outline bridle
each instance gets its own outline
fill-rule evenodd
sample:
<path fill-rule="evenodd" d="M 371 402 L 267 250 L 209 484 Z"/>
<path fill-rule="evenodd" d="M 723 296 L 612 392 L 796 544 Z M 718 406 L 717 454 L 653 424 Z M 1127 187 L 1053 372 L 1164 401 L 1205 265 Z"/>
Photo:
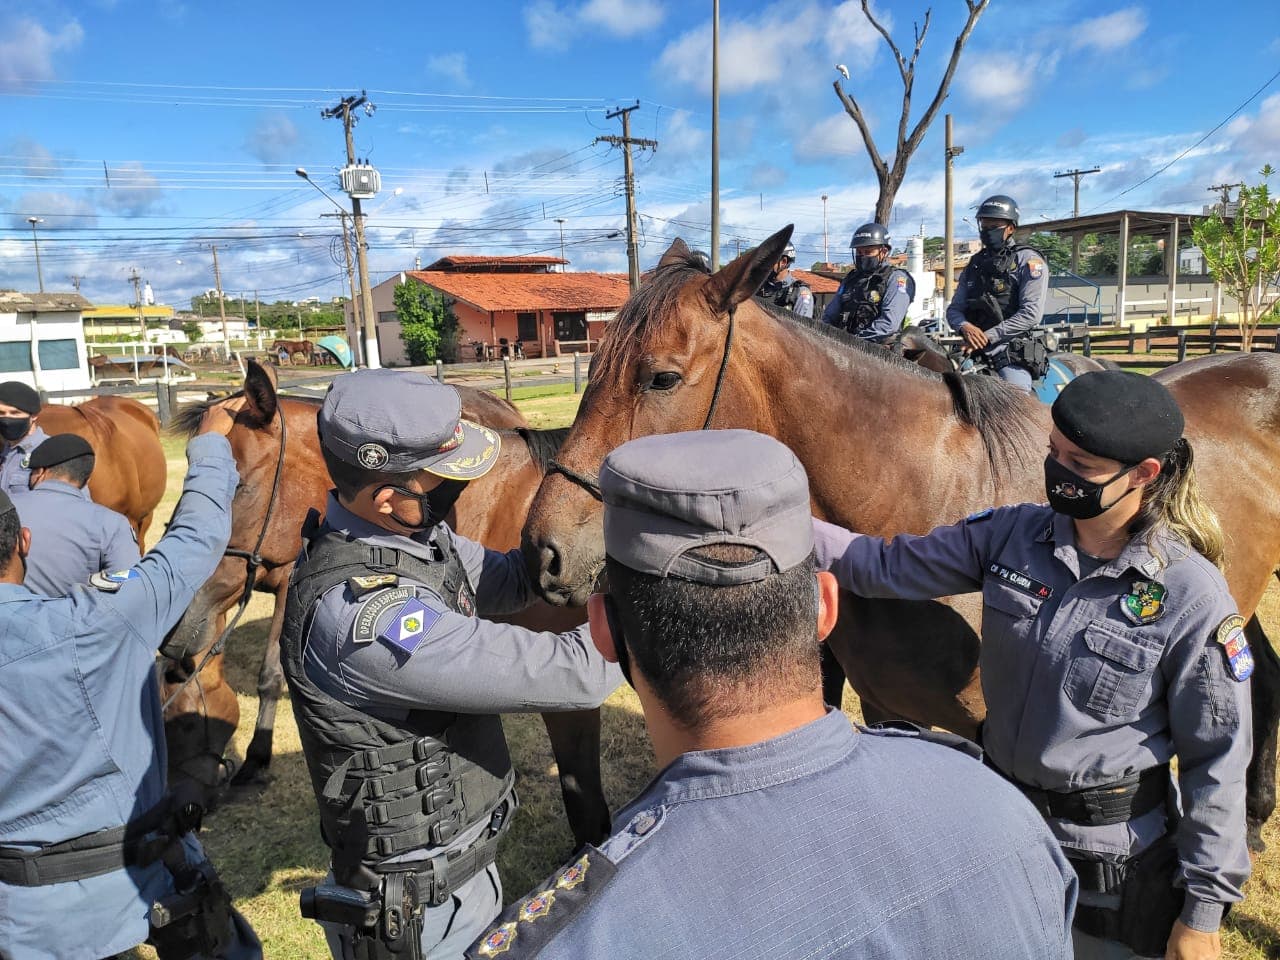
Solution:
<path fill-rule="evenodd" d="M 733 344 L 735 331 L 735 308 L 731 307 L 728 312 L 728 322 L 723 353 L 707 414 L 700 429 L 705 430 L 709 429 L 719 403 Z M 558 473 L 585 490 L 597 501 L 603 501 L 598 476 L 576 471 L 563 465 L 554 459 L 548 463 L 548 474 Z"/>
<path fill-rule="evenodd" d="M 163 703 L 162 712 L 166 711 L 193 680 L 199 685 L 198 676 L 210 660 L 224 650 L 227 640 L 238 624 L 251 600 L 259 569 L 269 569 L 282 565 L 263 559 L 261 553 L 277 501 L 282 478 L 286 449 L 286 418 L 282 407 L 277 404 L 280 427 L 279 450 L 270 495 L 261 528 L 252 552 L 227 547 L 223 552 L 224 557 L 243 559 L 246 564 L 245 584 L 239 600 L 236 612 L 215 642 L 206 652 L 196 668 Z"/>

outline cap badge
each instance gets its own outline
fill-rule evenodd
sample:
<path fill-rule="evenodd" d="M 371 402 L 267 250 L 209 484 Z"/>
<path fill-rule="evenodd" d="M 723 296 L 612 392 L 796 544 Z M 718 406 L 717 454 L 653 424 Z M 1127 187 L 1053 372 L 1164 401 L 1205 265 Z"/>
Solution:
<path fill-rule="evenodd" d="M 452 437 L 439 446 L 438 452 L 443 453 L 450 451 L 461 445 L 464 439 L 464 432 L 460 421 L 456 426 Z"/>
<path fill-rule="evenodd" d="M 477 951 L 480 956 L 489 957 L 498 955 L 510 949 L 516 938 L 517 932 L 516 923 L 508 922 L 500 925 L 491 931 L 480 944 Z"/>
<path fill-rule="evenodd" d="M 586 876 L 589 866 L 589 855 L 584 855 L 577 861 L 563 872 L 557 880 L 555 885 L 557 889 L 566 890 L 572 889 L 582 883 Z"/>
<path fill-rule="evenodd" d="M 357 449 L 356 457 L 360 466 L 373 470 L 381 469 L 389 462 L 389 455 L 385 447 L 377 443 L 365 443 Z"/>
<path fill-rule="evenodd" d="M 520 908 L 518 915 L 520 921 L 530 922 L 548 915 L 555 900 L 555 891 L 547 890 L 527 900 Z"/>

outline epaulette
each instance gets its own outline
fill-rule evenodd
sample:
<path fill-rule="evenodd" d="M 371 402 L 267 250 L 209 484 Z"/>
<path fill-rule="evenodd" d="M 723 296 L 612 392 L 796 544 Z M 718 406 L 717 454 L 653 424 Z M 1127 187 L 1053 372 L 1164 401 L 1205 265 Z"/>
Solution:
<path fill-rule="evenodd" d="M 610 881 L 616 872 L 616 865 L 598 849 L 588 845 L 576 860 L 557 871 L 536 887 L 531 895 L 508 907 L 488 930 L 477 939 L 465 953 L 467 960 L 484 960 L 499 956 L 509 958 L 536 957 Z"/>
<path fill-rule="evenodd" d="M 141 575 L 133 568 L 123 570 L 113 571 L 102 571 L 91 574 L 89 578 L 89 584 L 100 591 L 112 593 L 117 592 L 123 584 L 129 580 L 137 578 Z"/>
<path fill-rule="evenodd" d="M 865 733 L 877 736 L 916 739 L 952 748 L 980 760 L 983 754 L 982 748 L 972 741 L 959 735 L 943 731 L 930 730 L 907 721 L 886 721 L 861 728 Z"/>
<path fill-rule="evenodd" d="M 399 578 L 397 574 L 386 573 L 355 576 L 348 579 L 347 584 L 353 596 L 358 598 L 371 591 L 387 587 L 396 587 L 399 583 Z"/>

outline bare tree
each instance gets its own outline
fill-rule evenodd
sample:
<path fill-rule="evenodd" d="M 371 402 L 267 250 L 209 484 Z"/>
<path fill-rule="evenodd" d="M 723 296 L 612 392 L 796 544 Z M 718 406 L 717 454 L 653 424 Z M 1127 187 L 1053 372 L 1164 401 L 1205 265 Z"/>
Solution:
<path fill-rule="evenodd" d="M 905 58 L 890 34 L 871 12 L 868 0 L 861 0 L 862 13 L 884 39 L 896 61 L 903 85 L 903 95 L 895 148 L 891 166 L 881 155 L 861 108 L 855 99 L 845 92 L 839 79 L 834 82 L 833 87 L 845 110 L 857 124 L 879 183 L 879 192 L 875 213 L 875 221 L 887 224 L 897 192 L 904 180 L 909 162 L 947 95 L 963 49 L 980 17 L 991 0 L 965 0 L 969 15 L 955 41 L 948 65 L 931 102 L 917 124 L 908 132 L 916 65 L 931 22 L 931 9 L 926 11 L 923 24 L 914 23 L 914 47 L 909 59 Z"/>

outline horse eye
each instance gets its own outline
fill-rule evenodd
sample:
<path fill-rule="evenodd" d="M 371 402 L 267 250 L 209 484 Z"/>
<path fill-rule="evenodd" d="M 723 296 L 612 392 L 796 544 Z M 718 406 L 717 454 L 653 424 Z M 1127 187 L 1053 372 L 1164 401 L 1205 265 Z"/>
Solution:
<path fill-rule="evenodd" d="M 672 389 L 680 382 L 681 378 L 679 374 L 674 372 L 660 372 L 655 374 L 650 384 L 650 388 L 656 390 L 664 391 Z"/>

